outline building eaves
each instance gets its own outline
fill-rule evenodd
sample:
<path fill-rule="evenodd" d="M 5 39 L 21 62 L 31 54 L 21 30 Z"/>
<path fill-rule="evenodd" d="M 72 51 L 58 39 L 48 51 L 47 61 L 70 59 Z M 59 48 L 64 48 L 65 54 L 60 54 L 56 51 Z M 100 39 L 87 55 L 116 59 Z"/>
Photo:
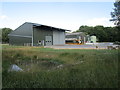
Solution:
<path fill-rule="evenodd" d="M 38 27 L 42 26 L 51 28 L 56 29 L 62 31 L 72 31 L 70 30 L 69 30 L 58 28 L 50 26 L 40 24 L 28 22 L 25 22 L 33 25 L 33 27 Z"/>

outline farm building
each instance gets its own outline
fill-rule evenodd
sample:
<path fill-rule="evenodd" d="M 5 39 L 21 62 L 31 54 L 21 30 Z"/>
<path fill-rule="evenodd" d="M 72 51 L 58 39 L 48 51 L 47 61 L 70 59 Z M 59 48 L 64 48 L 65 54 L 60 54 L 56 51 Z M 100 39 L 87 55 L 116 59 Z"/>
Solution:
<path fill-rule="evenodd" d="M 80 44 L 84 44 L 85 43 L 87 39 L 85 34 L 82 32 L 78 32 L 76 33 L 66 33 L 66 37 L 65 38 L 66 44 L 78 44 L 79 45 Z"/>
<path fill-rule="evenodd" d="M 26 22 L 20 26 L 8 35 L 9 37 L 9 44 L 12 45 L 20 45 L 24 46 L 23 45 L 39 46 L 43 45 L 41 46 L 56 45 L 64 45 L 65 43 L 65 31 L 70 31 L 68 30 L 62 29 L 49 26 L 39 24 Z"/>
<path fill-rule="evenodd" d="M 87 39 L 87 43 L 96 43 L 97 39 L 96 36 L 92 35 L 92 36 L 87 35 L 88 41 Z"/>

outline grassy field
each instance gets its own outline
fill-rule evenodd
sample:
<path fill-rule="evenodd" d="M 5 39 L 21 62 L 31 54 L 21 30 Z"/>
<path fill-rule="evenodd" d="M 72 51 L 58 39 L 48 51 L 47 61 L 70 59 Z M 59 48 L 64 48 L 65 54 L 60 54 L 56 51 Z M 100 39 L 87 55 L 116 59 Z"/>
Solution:
<path fill-rule="evenodd" d="M 37 47 L 14 46 L 3 45 L 2 52 L 2 82 L 3 88 L 118 88 L 118 81 L 119 83 L 118 76 L 118 57 L 119 55 L 118 50 L 76 50 L 78 49 L 72 50 L 63 49 L 57 50 L 49 48 Z M 17 65 L 24 70 L 22 71 L 24 72 L 8 72 L 8 68 L 13 64 Z"/>

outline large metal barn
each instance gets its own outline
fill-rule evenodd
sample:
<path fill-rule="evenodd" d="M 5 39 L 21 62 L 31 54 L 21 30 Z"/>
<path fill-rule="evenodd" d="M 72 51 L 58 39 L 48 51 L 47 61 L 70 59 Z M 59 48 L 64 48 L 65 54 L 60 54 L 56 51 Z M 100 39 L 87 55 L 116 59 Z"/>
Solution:
<path fill-rule="evenodd" d="M 43 46 L 58 45 L 64 45 L 65 43 L 65 31 L 70 31 L 68 30 L 62 29 L 49 26 L 39 24 L 27 22 L 26 22 L 20 26 L 8 35 L 9 37 L 9 44 L 12 45 L 20 45 L 25 46 L 23 45 L 36 46 Z"/>

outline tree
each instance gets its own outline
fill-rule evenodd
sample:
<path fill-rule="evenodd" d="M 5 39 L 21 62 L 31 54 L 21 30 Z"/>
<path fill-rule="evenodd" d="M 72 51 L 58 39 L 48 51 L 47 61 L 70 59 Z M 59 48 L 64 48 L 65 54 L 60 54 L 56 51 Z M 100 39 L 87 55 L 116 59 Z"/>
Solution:
<path fill-rule="evenodd" d="M 3 28 L 1 29 L 0 29 L 2 33 L 2 42 L 7 43 L 9 42 L 8 34 L 13 30 L 9 28 Z"/>
<path fill-rule="evenodd" d="M 94 32 L 97 37 L 101 43 L 102 42 L 104 41 L 105 42 L 107 37 L 107 33 L 105 31 L 105 27 L 104 27 L 100 25 L 94 27 Z"/>
<path fill-rule="evenodd" d="M 115 7 L 113 12 L 111 12 L 111 16 L 113 18 L 109 21 L 114 21 L 115 23 L 114 24 L 118 26 L 120 26 L 120 0 L 116 0 L 114 4 L 114 8 Z"/>
<path fill-rule="evenodd" d="M 86 25 L 84 26 L 85 25 L 79 27 L 79 30 L 75 31 L 77 32 L 85 32 L 83 33 L 88 34 L 91 35 L 95 33 L 91 32 L 94 30 L 94 27 L 91 27 Z"/>

